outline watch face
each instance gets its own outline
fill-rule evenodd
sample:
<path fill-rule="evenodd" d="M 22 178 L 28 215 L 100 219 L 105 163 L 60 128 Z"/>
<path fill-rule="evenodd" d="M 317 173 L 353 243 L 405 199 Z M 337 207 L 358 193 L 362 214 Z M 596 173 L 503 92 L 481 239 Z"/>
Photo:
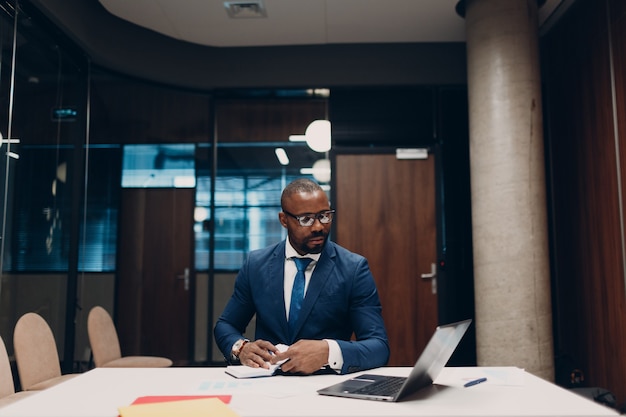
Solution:
<path fill-rule="evenodd" d="M 242 339 L 241 339 L 234 343 L 232 350 L 232 353 L 235 358 L 239 358 L 238 357 L 243 346 L 247 341 L 248 340 Z"/>

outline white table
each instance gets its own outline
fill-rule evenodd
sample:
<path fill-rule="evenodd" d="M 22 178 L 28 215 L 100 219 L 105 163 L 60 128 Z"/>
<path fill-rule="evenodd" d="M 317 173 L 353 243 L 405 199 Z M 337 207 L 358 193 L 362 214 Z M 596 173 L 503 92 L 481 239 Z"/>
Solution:
<path fill-rule="evenodd" d="M 242 417 L 266 416 L 279 417 L 294 416 L 301 417 L 366 416 L 534 416 L 616 416 L 617 412 L 559 387 L 517 368 L 467 367 L 463 368 L 445 368 L 433 386 L 425 389 L 401 402 L 393 403 L 320 396 L 316 390 L 355 375 L 329 375 L 298 377 L 279 376 L 253 379 L 235 379 L 225 374 L 223 368 L 173 368 L 143 369 L 97 368 L 42 392 L 0 409 L 0 416 L 47 417 L 114 417 L 118 415 L 117 407 L 131 404 L 137 397 L 149 395 L 231 395 L 230 407 Z M 366 372 L 393 375 L 407 375 L 410 368 L 385 367 Z M 486 382 L 467 388 L 462 385 L 469 380 L 484 376 L 488 378 Z"/>

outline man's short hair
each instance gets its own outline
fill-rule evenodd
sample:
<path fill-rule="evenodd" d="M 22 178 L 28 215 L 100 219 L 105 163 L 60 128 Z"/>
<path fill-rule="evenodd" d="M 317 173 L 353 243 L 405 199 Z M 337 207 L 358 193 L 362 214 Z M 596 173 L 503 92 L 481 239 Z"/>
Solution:
<path fill-rule="evenodd" d="M 286 186 L 283 191 L 281 197 L 281 208 L 284 208 L 284 204 L 285 200 L 295 194 L 300 193 L 313 193 L 319 191 L 323 191 L 322 187 L 314 181 L 307 178 L 300 178 L 293 181 Z"/>

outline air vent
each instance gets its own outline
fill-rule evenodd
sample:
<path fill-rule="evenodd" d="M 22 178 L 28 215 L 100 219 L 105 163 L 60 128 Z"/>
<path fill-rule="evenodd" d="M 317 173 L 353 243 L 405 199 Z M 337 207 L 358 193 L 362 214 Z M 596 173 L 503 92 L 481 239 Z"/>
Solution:
<path fill-rule="evenodd" d="M 234 19 L 257 18 L 266 18 L 267 14 L 264 6 L 262 1 L 258 0 L 256 1 L 230 1 L 224 2 L 224 5 L 230 18 Z"/>

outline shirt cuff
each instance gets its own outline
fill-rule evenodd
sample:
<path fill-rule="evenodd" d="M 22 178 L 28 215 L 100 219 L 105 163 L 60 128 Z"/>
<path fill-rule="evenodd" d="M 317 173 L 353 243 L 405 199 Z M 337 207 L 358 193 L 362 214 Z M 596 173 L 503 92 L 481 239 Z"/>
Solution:
<path fill-rule="evenodd" d="M 324 339 L 328 344 L 329 349 L 328 360 L 328 366 L 334 370 L 341 371 L 343 364 L 343 356 L 339 345 L 336 340 L 328 339 Z"/>

